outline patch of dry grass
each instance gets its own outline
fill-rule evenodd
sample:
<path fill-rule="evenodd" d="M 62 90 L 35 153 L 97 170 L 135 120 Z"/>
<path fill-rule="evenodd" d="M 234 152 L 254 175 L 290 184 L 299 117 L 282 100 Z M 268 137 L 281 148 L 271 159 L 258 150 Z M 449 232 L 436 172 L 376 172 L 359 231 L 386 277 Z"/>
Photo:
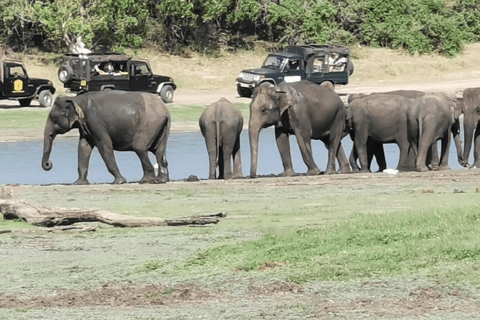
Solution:
<path fill-rule="evenodd" d="M 451 59 L 434 54 L 422 55 L 411 55 L 405 51 L 386 49 L 375 49 L 356 45 L 351 47 L 352 57 L 355 64 L 355 71 L 349 82 L 353 85 L 404 82 L 414 82 L 428 80 L 446 80 L 479 77 L 480 69 L 477 65 L 480 55 L 480 42 L 466 46 L 461 54 Z M 192 52 L 185 57 L 172 55 L 148 49 L 136 51 L 127 51 L 127 53 L 137 58 L 147 59 L 155 73 L 170 76 L 174 79 L 180 89 L 186 91 L 219 90 L 235 90 L 235 79 L 241 70 L 260 66 L 268 52 L 263 49 L 258 49 L 254 51 L 241 51 L 234 52 L 222 51 L 216 56 L 207 56 Z M 56 55 L 47 60 L 44 54 L 39 53 L 37 60 L 35 55 L 23 56 L 30 76 L 52 79 L 59 93 L 66 92 L 57 77 L 58 64 L 52 63 L 45 65 L 44 61 L 57 61 L 62 60 Z"/>

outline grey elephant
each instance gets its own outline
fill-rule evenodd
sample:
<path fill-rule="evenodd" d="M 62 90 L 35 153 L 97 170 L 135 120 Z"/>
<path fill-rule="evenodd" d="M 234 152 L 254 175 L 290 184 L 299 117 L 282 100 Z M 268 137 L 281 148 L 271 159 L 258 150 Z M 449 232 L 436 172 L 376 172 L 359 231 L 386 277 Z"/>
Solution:
<path fill-rule="evenodd" d="M 227 179 L 243 177 L 241 161 L 240 142 L 240 137 L 243 127 L 243 116 L 233 103 L 222 97 L 220 100 L 208 106 L 202 114 L 199 120 L 199 125 L 203 136 L 204 136 L 209 157 L 209 179 L 216 179 L 216 167 L 218 166 L 218 179 Z M 233 172 L 232 169 L 232 159 L 233 161 Z"/>
<path fill-rule="evenodd" d="M 466 88 L 463 93 L 464 131 L 464 139 L 463 160 L 468 162 L 470 155 L 471 148 L 473 142 L 473 151 L 474 161 L 471 168 L 480 168 L 480 97 L 480 88 Z"/>
<path fill-rule="evenodd" d="M 377 141 L 371 138 L 367 139 L 367 145 L 368 169 L 370 170 L 372 161 L 375 156 L 377 164 L 379 168 L 378 171 L 381 172 L 387 168 L 386 158 L 383 146 L 383 143 Z M 379 93 L 363 94 L 350 94 L 348 98 L 348 102 L 349 104 L 356 99 L 363 98 L 363 97 L 381 94 L 392 95 L 398 95 L 410 99 L 415 99 L 424 96 L 425 92 L 414 90 L 395 90 L 393 91 L 383 92 Z M 352 168 L 352 171 L 356 172 L 361 171 L 357 163 L 358 157 L 355 146 L 353 147 L 349 158 L 350 164 Z"/>
<path fill-rule="evenodd" d="M 462 113 L 462 105 L 454 98 L 441 93 L 437 93 L 424 96 L 413 100 L 407 112 L 407 126 L 409 143 L 416 157 L 416 170 L 422 172 L 430 169 L 426 166 L 432 162 L 432 157 L 438 157 L 437 145 L 437 141 L 441 139 L 441 151 L 439 161 L 437 159 L 439 170 L 447 170 L 451 168 L 448 166 L 450 143 L 450 131 L 453 135 L 458 155 L 458 162 L 463 165 L 463 158 L 460 137 L 460 129 L 459 118 Z"/>
<path fill-rule="evenodd" d="M 42 162 L 42 168 L 49 171 L 53 166 L 49 159 L 54 139 L 58 134 L 63 134 L 73 129 L 78 129 L 80 134 L 78 149 L 78 171 L 79 177 L 74 184 L 88 184 L 87 176 L 90 157 L 94 147 L 98 148 L 99 152 L 109 171 L 114 177 L 114 184 L 126 183 L 126 179 L 121 175 L 114 157 L 114 150 L 121 151 L 134 151 L 140 159 L 144 174 L 141 180 L 142 183 L 162 183 L 168 181 L 169 177 L 166 156 L 166 146 L 170 130 L 171 118 L 168 110 L 162 100 L 156 95 L 149 93 L 110 90 L 98 92 L 89 92 L 77 95 L 76 97 L 60 96 L 56 99 L 47 120 L 44 133 L 44 146 Z M 159 171 L 156 177 L 154 168 L 148 156 L 148 152 L 154 153 L 159 165 Z"/>
<path fill-rule="evenodd" d="M 265 87 L 255 91 L 250 106 L 249 135 L 251 154 L 251 161 L 250 174 L 252 178 L 256 176 L 258 153 L 258 142 L 261 129 L 275 125 L 275 134 L 277 146 L 281 157 L 284 169 L 282 176 L 291 176 L 295 174 L 293 167 L 290 150 L 289 135 L 295 134 L 304 162 L 308 168 L 307 175 L 314 175 L 322 173 L 313 160 L 311 139 L 322 140 L 328 149 L 328 161 L 325 173 L 335 173 L 335 159 L 338 158 L 340 166 L 340 173 L 350 172 L 348 161 L 341 146 L 340 142 L 345 130 L 346 109 L 338 95 L 331 89 L 306 81 L 300 81 L 293 83 L 282 83 L 277 87 Z"/>
<path fill-rule="evenodd" d="M 368 160 L 367 143 L 370 139 L 378 143 L 395 143 L 399 146 L 400 154 L 397 170 L 402 171 L 407 171 L 414 170 L 414 157 L 409 152 L 409 144 L 407 134 L 407 111 L 411 104 L 411 100 L 398 95 L 376 94 L 353 100 L 348 107 L 351 114 L 352 128 L 350 132 L 351 137 L 354 142 L 354 147 L 358 155 L 361 165 L 360 172 L 370 172 Z"/>

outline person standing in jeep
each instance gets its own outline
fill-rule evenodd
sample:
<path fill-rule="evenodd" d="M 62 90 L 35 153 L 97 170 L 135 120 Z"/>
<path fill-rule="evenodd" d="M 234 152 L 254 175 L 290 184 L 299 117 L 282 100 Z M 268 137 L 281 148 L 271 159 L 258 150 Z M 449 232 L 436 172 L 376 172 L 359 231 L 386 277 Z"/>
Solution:
<path fill-rule="evenodd" d="M 171 77 L 153 74 L 147 61 L 134 59 L 126 55 L 112 52 L 106 52 L 104 53 L 70 53 L 65 55 L 65 62 L 59 69 L 58 74 L 59 80 L 65 85 L 63 86 L 73 92 L 97 91 L 106 90 L 115 90 L 138 91 L 155 93 L 159 95 L 165 103 L 169 103 L 173 101 L 174 92 L 176 85 Z"/>

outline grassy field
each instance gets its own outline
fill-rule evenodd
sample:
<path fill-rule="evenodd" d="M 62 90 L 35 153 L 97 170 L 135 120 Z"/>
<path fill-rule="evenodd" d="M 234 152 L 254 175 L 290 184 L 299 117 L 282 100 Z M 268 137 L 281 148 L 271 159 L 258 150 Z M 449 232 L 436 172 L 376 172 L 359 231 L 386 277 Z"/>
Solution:
<path fill-rule="evenodd" d="M 395 177 L 382 174 L 364 174 L 306 177 L 245 179 L 230 181 L 171 182 L 164 185 L 90 185 L 10 186 L 14 197 L 48 206 L 74 208 L 100 208 L 121 214 L 142 217 L 176 218 L 205 213 L 225 212 L 229 215 L 216 225 L 200 227 L 161 227 L 122 229 L 95 223 L 96 232 L 54 231 L 33 227 L 19 221 L 0 221 L 0 319 L 288 319 L 476 319 L 480 313 L 480 243 L 477 238 L 480 228 L 479 200 L 480 172 L 476 170 L 463 170 L 456 172 L 401 173 Z M 466 47 L 464 54 L 453 59 L 434 56 L 413 57 L 397 51 L 351 48 L 357 67 L 352 83 L 369 83 L 475 77 L 478 47 L 478 44 Z M 148 58 L 156 72 L 173 76 L 181 90 L 221 90 L 231 86 L 240 69 L 260 65 L 265 52 L 224 53 L 216 58 L 194 55 L 181 58 L 145 51 L 137 54 Z M 0 132 L 29 129 L 42 130 L 49 110 L 30 108 L 0 110 Z M 177 106 L 169 106 L 174 123 L 196 122 L 203 110 L 203 105 Z M 57 66 L 27 59 L 30 72 L 49 72 L 55 77 Z M 237 104 L 244 116 L 248 120 L 248 104 Z"/>

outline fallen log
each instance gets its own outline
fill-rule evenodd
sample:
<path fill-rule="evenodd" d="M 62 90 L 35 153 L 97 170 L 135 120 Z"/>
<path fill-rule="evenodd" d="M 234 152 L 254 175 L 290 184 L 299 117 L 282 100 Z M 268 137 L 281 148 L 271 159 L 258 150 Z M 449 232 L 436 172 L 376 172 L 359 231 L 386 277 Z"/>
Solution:
<path fill-rule="evenodd" d="M 14 220 L 19 219 L 33 225 L 41 227 L 50 227 L 70 225 L 80 222 L 100 222 L 117 227 L 136 227 L 159 226 L 177 226 L 196 225 L 217 224 L 220 218 L 226 217 L 225 213 L 206 214 L 169 220 L 155 217 L 134 217 L 117 214 L 106 210 L 94 209 L 76 209 L 54 208 L 34 204 L 18 199 L 13 199 L 9 196 L 4 196 L 3 192 L 0 201 L 0 211 L 3 215 L 4 220 Z"/>

